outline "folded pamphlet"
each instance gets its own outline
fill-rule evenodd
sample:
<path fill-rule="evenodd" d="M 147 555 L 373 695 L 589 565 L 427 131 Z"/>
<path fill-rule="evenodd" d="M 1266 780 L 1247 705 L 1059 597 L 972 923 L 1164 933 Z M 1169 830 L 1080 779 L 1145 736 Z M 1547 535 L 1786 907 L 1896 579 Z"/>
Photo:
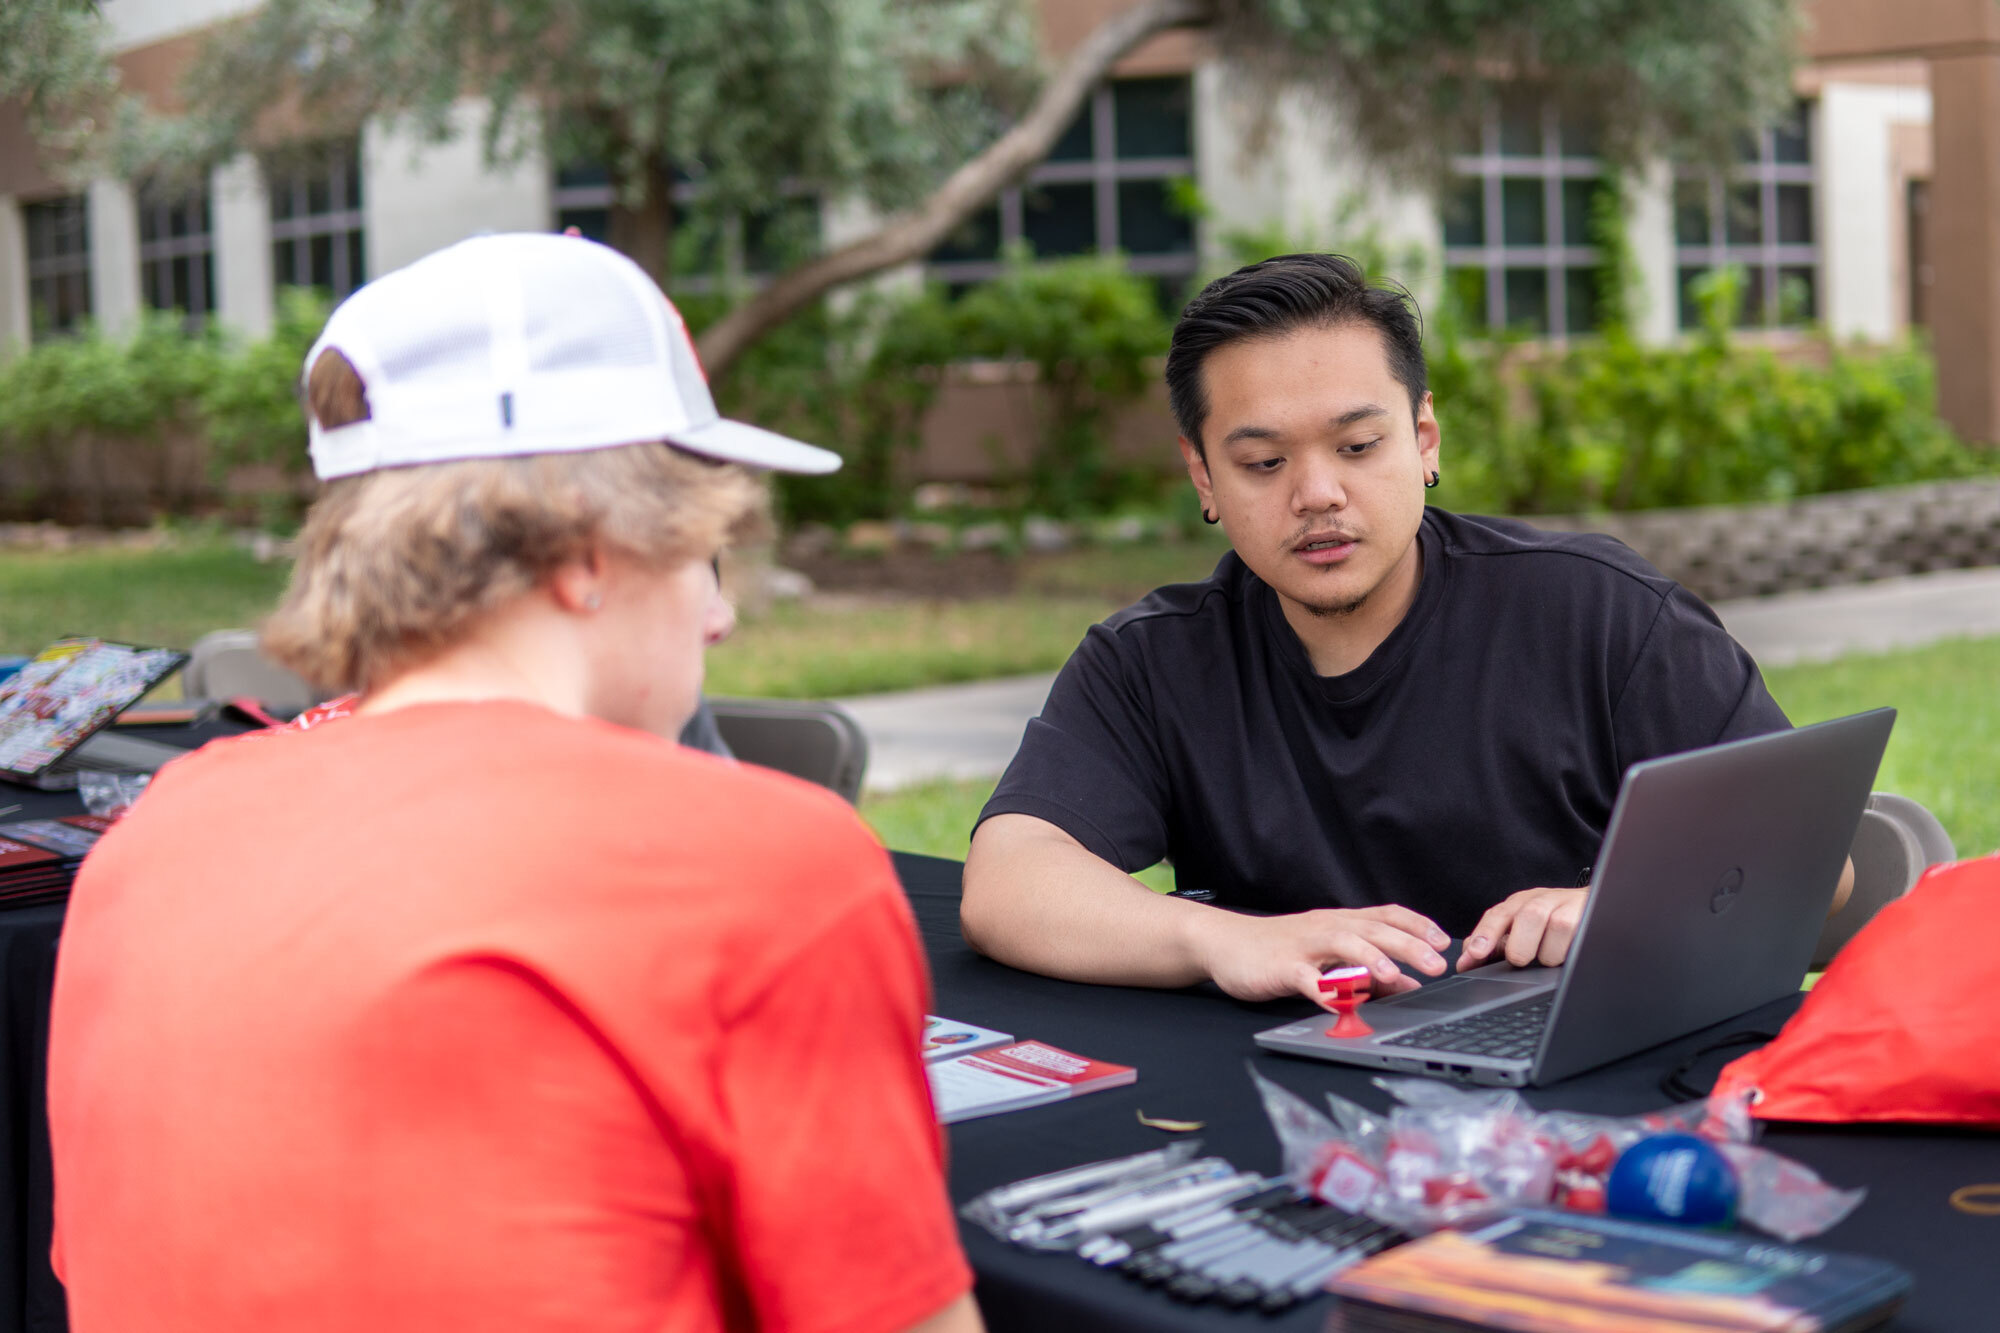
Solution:
<path fill-rule="evenodd" d="M 1136 1081 L 1135 1068 L 1089 1059 L 1034 1040 L 935 1061 L 929 1067 L 931 1090 L 939 1123 L 944 1124 L 1046 1104 Z"/>
<path fill-rule="evenodd" d="M 113 821 L 106 816 L 76 815 L 67 817 L 22 821 L 0 825 L 0 837 L 31 844 L 68 857 L 81 858 L 89 852 Z"/>
<path fill-rule="evenodd" d="M 108 817 L 77 815 L 51 819 L 29 820 L 0 824 L 0 905 L 16 906 L 65 898 L 79 863 L 113 821 Z"/>
<path fill-rule="evenodd" d="M 61 855 L 45 848 L 6 838 L 0 836 L 0 872 L 10 872 L 31 867 L 41 867 L 58 863 L 63 859 Z"/>

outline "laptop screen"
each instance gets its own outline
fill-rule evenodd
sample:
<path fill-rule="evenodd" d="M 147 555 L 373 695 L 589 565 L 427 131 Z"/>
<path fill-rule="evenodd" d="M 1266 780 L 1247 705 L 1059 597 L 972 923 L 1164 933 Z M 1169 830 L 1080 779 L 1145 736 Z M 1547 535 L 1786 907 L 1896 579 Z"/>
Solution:
<path fill-rule="evenodd" d="M 69 637 L 52 644 L 0 684 L 0 772 L 27 777 L 35 775 L 64 756 L 184 663 L 187 654 L 174 650 L 141 647 L 85 637 Z"/>

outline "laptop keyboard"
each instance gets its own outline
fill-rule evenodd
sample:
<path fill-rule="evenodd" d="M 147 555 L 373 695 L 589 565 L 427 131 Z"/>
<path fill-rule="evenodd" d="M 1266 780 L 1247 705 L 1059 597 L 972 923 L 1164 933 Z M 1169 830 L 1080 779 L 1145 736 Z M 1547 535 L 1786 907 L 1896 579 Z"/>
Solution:
<path fill-rule="evenodd" d="M 1466 1018 L 1425 1025 L 1382 1040 L 1381 1045 L 1400 1046 L 1451 1053 L 1502 1058 L 1526 1058 L 1532 1056 L 1549 1019 L 1554 993 L 1550 991 L 1507 1005 L 1496 1007 Z"/>

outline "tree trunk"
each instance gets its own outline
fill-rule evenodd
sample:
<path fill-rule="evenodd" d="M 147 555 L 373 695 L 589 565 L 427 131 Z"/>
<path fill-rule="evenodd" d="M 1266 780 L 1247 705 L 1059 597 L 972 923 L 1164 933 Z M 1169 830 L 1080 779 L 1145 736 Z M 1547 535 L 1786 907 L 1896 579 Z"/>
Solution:
<path fill-rule="evenodd" d="M 1091 92 L 1119 59 L 1159 32 L 1207 23 L 1215 18 L 1214 0 L 1143 0 L 1095 28 L 1044 88 L 1026 115 L 1001 138 L 961 167 L 915 209 L 890 219 L 876 230 L 781 275 L 703 333 L 697 344 L 710 378 L 720 378 L 746 348 L 804 306 L 839 285 L 921 257 L 933 250 L 953 229 L 1046 156 Z"/>
<path fill-rule="evenodd" d="M 608 243 L 633 260 L 665 289 L 671 279 L 674 216 L 671 173 L 650 153 L 642 170 L 643 198 L 637 207 L 626 205 L 626 181 L 613 177 L 614 194 L 610 211 Z"/>

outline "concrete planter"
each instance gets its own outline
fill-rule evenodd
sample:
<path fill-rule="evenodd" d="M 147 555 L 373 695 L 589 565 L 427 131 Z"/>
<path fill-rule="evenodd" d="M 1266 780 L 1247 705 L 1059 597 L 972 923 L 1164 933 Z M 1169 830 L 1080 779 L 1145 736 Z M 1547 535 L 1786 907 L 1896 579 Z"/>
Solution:
<path fill-rule="evenodd" d="M 2000 565 L 2000 479 L 1976 479 L 1833 493 L 1782 504 L 1711 507 L 1612 514 L 1534 517 L 1527 520 L 1548 530 L 1604 532 L 1623 540 L 1662 571 L 1710 601 L 1840 585 L 1940 570 Z"/>

